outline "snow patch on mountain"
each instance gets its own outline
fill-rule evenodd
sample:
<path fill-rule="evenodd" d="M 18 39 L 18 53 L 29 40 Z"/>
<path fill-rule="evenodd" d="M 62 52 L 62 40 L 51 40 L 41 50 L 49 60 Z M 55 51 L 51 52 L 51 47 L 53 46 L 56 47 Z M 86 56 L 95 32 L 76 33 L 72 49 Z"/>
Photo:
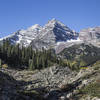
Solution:
<path fill-rule="evenodd" d="M 69 40 L 66 42 L 79 42 L 83 40 L 80 40 L 79 36 L 76 40 L 74 39 Z"/>
<path fill-rule="evenodd" d="M 79 39 L 79 36 L 76 40 L 74 39 L 69 40 L 64 42 L 63 40 L 63 42 L 61 41 L 57 42 L 57 45 L 64 44 L 72 42 L 79 42 L 83 41 Z"/>

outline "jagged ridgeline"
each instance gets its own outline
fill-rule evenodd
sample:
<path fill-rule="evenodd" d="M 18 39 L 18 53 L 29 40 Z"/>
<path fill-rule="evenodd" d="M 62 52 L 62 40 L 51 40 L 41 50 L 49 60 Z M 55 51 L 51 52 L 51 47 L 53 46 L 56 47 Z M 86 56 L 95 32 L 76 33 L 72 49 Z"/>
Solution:
<path fill-rule="evenodd" d="M 1 44 L 0 47 L 0 59 L 1 59 L 3 64 L 8 64 L 8 66 L 15 68 L 28 68 L 32 70 L 35 69 L 40 69 L 51 66 L 57 63 L 59 63 L 59 62 L 58 58 L 57 58 L 54 50 L 50 49 L 48 50 L 43 49 L 41 50 L 43 51 L 33 50 L 31 46 L 27 47 L 20 47 L 19 44 L 15 45 L 12 44 L 8 41 L 10 40 L 3 40 L 2 46 Z"/>
<path fill-rule="evenodd" d="M 67 64 L 68 65 L 73 69 L 79 69 L 81 67 L 85 67 L 91 65 L 97 61 L 100 60 L 100 48 L 98 48 L 90 44 L 86 44 L 82 43 L 83 44 L 74 45 L 68 48 L 66 48 L 60 53 L 58 54 L 61 55 L 64 60 L 65 58 L 65 61 Z"/>
<path fill-rule="evenodd" d="M 52 48 L 56 48 L 58 45 L 59 44 L 63 42 L 66 42 L 72 40 L 77 40 L 79 34 L 76 32 L 72 30 L 61 22 L 55 19 L 51 19 L 53 20 L 48 21 L 48 23 L 43 26 L 41 26 L 37 24 L 34 25 L 25 30 L 22 29 L 17 31 L 17 32 L 12 33 L 14 34 L 10 34 L 10 35 L 0 39 L 1 42 L 3 38 L 4 39 L 9 39 L 11 43 L 16 44 L 18 44 L 22 46 L 22 45 L 26 47 L 30 46 L 31 45 L 33 49 L 37 49 L 39 50 L 43 48 L 49 49 Z"/>

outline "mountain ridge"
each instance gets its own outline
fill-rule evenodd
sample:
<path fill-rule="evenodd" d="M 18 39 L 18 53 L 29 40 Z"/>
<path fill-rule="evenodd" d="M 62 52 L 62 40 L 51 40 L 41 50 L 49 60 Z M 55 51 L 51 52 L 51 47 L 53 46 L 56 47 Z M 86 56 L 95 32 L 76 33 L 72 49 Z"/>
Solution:
<path fill-rule="evenodd" d="M 60 49 L 66 48 L 73 45 L 79 43 L 77 44 L 82 43 L 86 43 L 91 44 L 95 46 L 100 47 L 100 27 L 88 28 L 81 30 L 79 33 L 72 30 L 61 22 L 53 18 L 54 19 L 49 20 L 48 23 L 43 26 L 41 26 L 38 24 L 33 25 L 25 30 L 22 29 L 17 31 L 12 34 L 7 36 L 8 37 L 1 38 L 0 41 L 2 41 L 4 39 L 8 39 L 14 44 L 18 44 L 18 42 L 21 46 L 25 46 L 26 47 L 31 45 L 33 48 L 34 49 L 42 50 L 40 49 L 45 48 L 45 49 L 54 48 L 56 50 L 60 47 L 62 46 L 63 48 Z M 62 50 L 57 50 L 60 51 Z"/>
<path fill-rule="evenodd" d="M 19 30 L 8 36 L 1 39 L 1 40 L 4 39 L 8 38 L 9 39 L 15 44 L 19 43 L 20 44 L 26 46 L 28 46 L 34 39 L 38 39 L 37 37 L 46 39 L 48 35 L 51 37 L 52 40 L 53 38 L 54 42 L 62 41 L 66 41 L 72 39 L 76 39 L 78 34 L 72 30 L 70 29 L 65 25 L 59 21 L 53 18 L 53 19 L 48 21 L 48 23 L 43 26 L 41 26 L 37 24 L 34 25 L 30 27 L 25 30 Z M 51 32 L 53 34 L 50 36 Z M 45 40 L 44 41 L 45 43 Z"/>

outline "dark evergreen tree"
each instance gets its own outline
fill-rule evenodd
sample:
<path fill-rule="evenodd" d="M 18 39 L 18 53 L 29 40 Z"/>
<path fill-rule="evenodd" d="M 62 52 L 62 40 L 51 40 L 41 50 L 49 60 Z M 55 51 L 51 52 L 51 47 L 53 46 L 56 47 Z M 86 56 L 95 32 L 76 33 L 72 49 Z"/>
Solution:
<path fill-rule="evenodd" d="M 36 69 L 40 69 L 45 68 L 51 66 L 56 63 L 59 63 L 58 57 L 57 59 L 55 52 L 52 49 L 48 50 L 42 49 L 42 51 L 34 50 L 33 51 L 31 46 L 27 47 L 27 48 L 22 46 L 21 48 L 18 43 L 18 45 L 16 45 L 10 44 L 9 40 L 4 40 L 2 45 L 0 45 L 0 59 L 2 59 L 6 64 L 7 62 L 8 66 L 15 68 L 15 67 L 18 68 L 25 68 L 29 69 L 28 68 L 32 70 Z"/>

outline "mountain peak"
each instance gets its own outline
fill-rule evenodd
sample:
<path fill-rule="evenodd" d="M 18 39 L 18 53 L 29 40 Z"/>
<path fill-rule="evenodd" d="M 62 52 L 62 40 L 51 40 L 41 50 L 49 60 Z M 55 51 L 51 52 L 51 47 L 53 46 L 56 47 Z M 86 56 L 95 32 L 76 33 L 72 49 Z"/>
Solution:
<path fill-rule="evenodd" d="M 61 22 L 54 18 L 50 20 L 49 20 L 47 24 L 46 23 L 45 27 L 52 27 L 50 28 L 58 27 L 69 28 Z"/>
<path fill-rule="evenodd" d="M 45 25 L 55 25 L 58 21 L 54 18 L 50 20 L 49 20 L 47 24 Z"/>
<path fill-rule="evenodd" d="M 56 18 L 53 18 L 49 21 L 57 21 Z"/>
<path fill-rule="evenodd" d="M 28 28 L 28 30 L 40 29 L 42 27 L 38 24 L 36 24 Z"/>
<path fill-rule="evenodd" d="M 48 23 L 55 23 L 59 21 L 54 18 L 50 20 L 49 19 Z"/>
<path fill-rule="evenodd" d="M 15 44 L 19 43 L 24 46 L 29 46 L 31 44 L 35 46 L 33 47 L 37 47 L 39 44 L 39 48 L 45 47 L 48 48 L 52 46 L 54 47 L 55 46 L 57 42 L 62 42 L 70 40 L 74 40 L 73 39 L 75 40 L 77 37 L 78 36 L 76 32 L 74 32 L 69 28 L 61 22 L 57 20 L 54 18 L 50 20 L 49 20 L 47 24 L 45 26 L 41 27 L 40 25 L 36 24 L 32 26 L 25 30 L 20 30 L 16 32 L 13 33 L 13 35 L 11 35 L 8 37 L 6 38 L 10 38 L 8 39 L 12 41 L 11 42 Z"/>

